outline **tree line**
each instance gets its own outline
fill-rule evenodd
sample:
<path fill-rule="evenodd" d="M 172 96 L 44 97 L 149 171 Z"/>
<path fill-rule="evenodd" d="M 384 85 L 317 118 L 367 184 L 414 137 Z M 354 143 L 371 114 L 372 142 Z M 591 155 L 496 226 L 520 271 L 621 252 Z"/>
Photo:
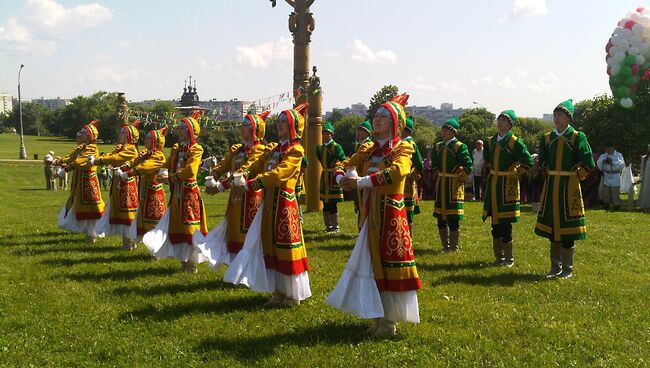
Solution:
<path fill-rule="evenodd" d="M 646 153 L 650 138 L 650 93 L 648 83 L 641 83 L 635 109 L 623 109 L 612 96 L 603 95 L 575 103 L 576 111 L 573 123 L 574 127 L 585 132 L 595 152 L 602 152 L 606 142 L 611 141 L 629 162 L 638 163 L 641 155 Z M 100 91 L 89 96 L 74 97 L 67 106 L 51 111 L 38 103 L 22 103 L 24 133 L 28 135 L 47 135 L 73 138 L 79 129 L 93 119 L 98 119 L 102 122 L 99 126 L 100 138 L 107 143 L 115 143 L 119 127 L 117 123 L 117 93 Z M 336 131 L 335 140 L 341 144 L 348 155 L 353 152 L 357 126 L 365 120 L 370 118 L 380 104 L 400 93 L 397 87 L 389 85 L 382 88 L 371 98 L 367 116 L 345 116 L 335 113 L 330 117 Z M 477 139 L 486 141 L 496 133 L 495 122 L 496 115 L 484 108 L 465 109 L 457 118 L 461 126 L 458 138 L 472 148 Z M 213 126 L 203 129 L 199 139 L 207 155 L 223 156 L 230 146 L 239 141 L 236 127 L 241 122 L 220 122 L 216 130 Z M 532 153 L 538 151 L 541 137 L 553 129 L 553 124 L 540 119 L 523 117 L 513 129 L 514 134 L 524 141 Z M 415 131 L 413 135 L 417 145 L 423 154 L 427 154 L 431 145 L 440 140 L 440 129 L 424 118 L 415 115 Z M 17 107 L 10 114 L 0 115 L 0 132 L 6 133 L 20 131 Z M 160 102 L 150 107 L 132 109 L 158 116 L 172 115 L 176 112 L 170 102 Z M 272 141 L 276 135 L 273 127 L 274 117 L 269 117 L 266 140 Z M 169 134 L 167 141 L 168 147 L 175 143 L 174 134 Z M 141 125 L 142 136 L 154 127 Z"/>

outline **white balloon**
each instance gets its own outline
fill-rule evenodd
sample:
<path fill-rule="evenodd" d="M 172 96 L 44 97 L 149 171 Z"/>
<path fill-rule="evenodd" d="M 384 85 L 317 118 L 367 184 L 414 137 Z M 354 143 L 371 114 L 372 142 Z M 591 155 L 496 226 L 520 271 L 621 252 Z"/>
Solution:
<path fill-rule="evenodd" d="M 645 27 L 642 25 L 638 23 L 632 27 L 632 33 L 635 35 L 639 35 L 639 36 L 643 34 L 644 30 Z"/>
<path fill-rule="evenodd" d="M 617 52 L 613 57 L 617 63 L 621 63 L 625 58 L 626 54 L 623 52 Z"/>
<path fill-rule="evenodd" d="M 621 30 L 621 34 L 623 38 L 628 39 L 630 38 L 632 34 L 630 30 L 626 28 L 624 28 Z"/>
<path fill-rule="evenodd" d="M 623 51 L 616 46 L 612 46 L 614 47 L 611 47 L 608 53 L 610 56 L 614 56 L 618 53 Z"/>
<path fill-rule="evenodd" d="M 621 70 L 621 64 L 616 63 L 611 66 L 611 75 L 614 76 L 615 76 L 619 74 Z"/>
<path fill-rule="evenodd" d="M 608 58 L 607 58 L 606 62 L 608 66 L 611 66 L 615 64 L 615 62 L 613 58 L 614 57 L 610 57 Z"/>
<path fill-rule="evenodd" d="M 629 42 L 631 46 L 639 46 L 642 42 L 642 40 L 641 36 L 637 35 L 633 35 L 630 39 Z"/>
<path fill-rule="evenodd" d="M 636 58 L 636 64 L 639 65 L 643 65 L 645 63 L 646 59 L 645 57 L 641 55 L 637 55 Z"/>
<path fill-rule="evenodd" d="M 617 45 L 618 48 L 624 52 L 627 52 L 629 49 L 631 45 L 630 44 L 627 40 L 623 40 L 622 42 Z"/>
<path fill-rule="evenodd" d="M 628 97 L 620 100 L 620 105 L 623 107 L 628 109 L 633 107 L 634 105 L 634 103 L 632 99 Z"/>
<path fill-rule="evenodd" d="M 638 46 L 639 52 L 639 54 L 645 55 L 648 51 L 650 49 L 648 45 L 649 44 L 643 43 L 642 44 Z"/>
<path fill-rule="evenodd" d="M 619 27 L 624 27 L 625 24 L 627 20 L 625 19 L 623 19 L 619 21 L 618 24 Z"/>
<path fill-rule="evenodd" d="M 638 47 L 634 46 L 631 46 L 627 51 L 628 54 L 631 55 L 635 55 L 633 56 L 639 55 L 639 51 Z"/>

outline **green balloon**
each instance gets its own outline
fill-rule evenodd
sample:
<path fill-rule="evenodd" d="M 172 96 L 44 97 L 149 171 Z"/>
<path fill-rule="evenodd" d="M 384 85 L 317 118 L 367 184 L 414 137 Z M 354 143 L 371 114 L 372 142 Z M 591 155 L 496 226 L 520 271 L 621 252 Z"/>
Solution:
<path fill-rule="evenodd" d="M 615 76 L 610 77 L 610 85 L 617 87 L 621 86 L 623 83 L 625 79 L 625 78 L 619 75 Z"/>
<path fill-rule="evenodd" d="M 625 78 L 624 85 L 628 87 L 630 87 L 636 84 L 636 82 L 634 76 L 630 76 L 630 77 Z"/>
<path fill-rule="evenodd" d="M 633 55 L 629 55 L 625 57 L 624 62 L 625 64 L 630 66 L 636 63 L 636 57 Z"/>
<path fill-rule="evenodd" d="M 624 65 L 626 66 L 622 66 L 619 75 L 625 78 L 626 78 L 632 75 L 632 71 L 630 66 Z"/>
<path fill-rule="evenodd" d="M 617 89 L 618 93 L 618 96 L 622 97 L 620 98 L 625 98 L 630 96 L 630 88 L 629 88 L 625 86 L 622 86 Z"/>

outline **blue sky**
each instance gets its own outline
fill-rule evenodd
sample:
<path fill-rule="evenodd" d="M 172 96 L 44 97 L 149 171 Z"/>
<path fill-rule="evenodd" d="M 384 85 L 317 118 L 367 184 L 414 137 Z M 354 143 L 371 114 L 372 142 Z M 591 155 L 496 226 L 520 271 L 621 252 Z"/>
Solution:
<path fill-rule="evenodd" d="M 438 105 L 442 102 L 453 102 L 455 106 L 468 107 L 477 102 L 496 112 L 513 107 L 521 116 L 538 116 L 551 111 L 558 102 L 567 98 L 578 100 L 608 92 L 604 47 L 618 20 L 639 6 L 650 7 L 650 1 L 608 0 L 464 0 L 450 1 L 428 0 L 316 0 L 312 8 L 316 21 L 316 29 L 312 37 L 311 63 L 318 66 L 324 93 L 324 108 L 343 107 L 358 102 L 367 103 L 373 93 L 385 84 L 395 84 L 411 94 L 410 105 Z M 101 90 L 124 91 L 131 100 L 180 98 L 184 79 L 190 74 L 197 79 L 200 98 L 254 100 L 291 90 L 292 70 L 292 46 L 287 24 L 290 7 L 281 0 L 274 9 L 267 0 L 133 0 L 129 1 L 89 0 L 1 0 L 0 5 L 0 93 L 16 94 L 17 71 L 21 62 L 26 65 L 22 75 L 23 94 L 26 98 L 57 97 L 68 98 Z"/>

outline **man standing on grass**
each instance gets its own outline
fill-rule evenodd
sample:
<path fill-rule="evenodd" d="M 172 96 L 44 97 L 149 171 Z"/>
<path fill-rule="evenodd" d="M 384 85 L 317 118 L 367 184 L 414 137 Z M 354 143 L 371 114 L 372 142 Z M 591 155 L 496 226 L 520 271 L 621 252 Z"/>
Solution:
<path fill-rule="evenodd" d="M 595 166 L 591 148 L 584 133 L 576 130 L 570 125 L 574 115 L 574 107 L 571 99 L 559 104 L 554 111 L 554 122 L 556 129 L 550 133 L 546 133 L 540 140 L 539 164 L 546 177 L 540 200 L 540 204 L 535 233 L 550 240 L 550 258 L 551 266 L 546 278 L 557 278 L 565 279 L 573 276 L 574 240 L 586 239 L 585 213 L 582 199 L 580 181 L 584 179 Z"/>
<path fill-rule="evenodd" d="M 456 118 L 450 118 L 443 126 L 441 130 L 442 141 L 435 144 L 431 154 L 432 169 L 438 169 L 438 175 L 436 181 L 436 196 L 433 216 L 436 218 L 443 252 L 459 251 L 460 221 L 464 219 L 464 189 L 467 176 L 471 173 L 473 164 L 471 156 L 466 145 L 456 138 L 460 125 Z"/>
<path fill-rule="evenodd" d="M 493 249 L 495 260 L 495 265 L 510 267 L 514 266 L 512 227 L 512 223 L 520 221 L 520 195 L 519 176 L 534 165 L 533 160 L 524 142 L 513 134 L 511 129 L 517 122 L 517 116 L 513 110 L 506 110 L 499 115 L 496 123 L 498 133 L 489 139 L 487 147 L 483 151 L 485 162 L 489 167 L 490 173 L 488 177 L 483 210 L 483 222 L 490 216 L 492 225 Z"/>
<path fill-rule="evenodd" d="M 47 190 L 56 190 L 56 186 L 53 179 L 54 171 L 54 164 L 53 166 L 54 159 L 53 154 L 54 156 L 54 151 L 49 151 L 44 158 L 44 174 L 46 182 L 46 186 Z"/>
<path fill-rule="evenodd" d="M 333 140 L 334 132 L 334 128 L 331 122 L 327 122 L 322 131 L 322 145 L 318 145 L 316 153 L 319 161 L 323 169 L 320 181 L 320 198 L 323 203 L 323 217 L 325 225 L 325 233 L 339 232 L 339 220 L 337 204 L 343 201 L 343 192 L 337 183 L 332 180 L 332 173 L 337 162 L 345 161 L 346 159 L 342 146 L 337 143 Z"/>
<path fill-rule="evenodd" d="M 621 204 L 620 194 L 621 184 L 621 176 L 622 170 L 626 167 L 622 154 L 615 150 L 612 142 L 605 142 L 605 152 L 598 158 L 597 163 L 598 169 L 604 173 L 603 184 L 602 199 L 604 203 L 605 209 L 610 209 L 615 210 L 619 208 Z"/>

